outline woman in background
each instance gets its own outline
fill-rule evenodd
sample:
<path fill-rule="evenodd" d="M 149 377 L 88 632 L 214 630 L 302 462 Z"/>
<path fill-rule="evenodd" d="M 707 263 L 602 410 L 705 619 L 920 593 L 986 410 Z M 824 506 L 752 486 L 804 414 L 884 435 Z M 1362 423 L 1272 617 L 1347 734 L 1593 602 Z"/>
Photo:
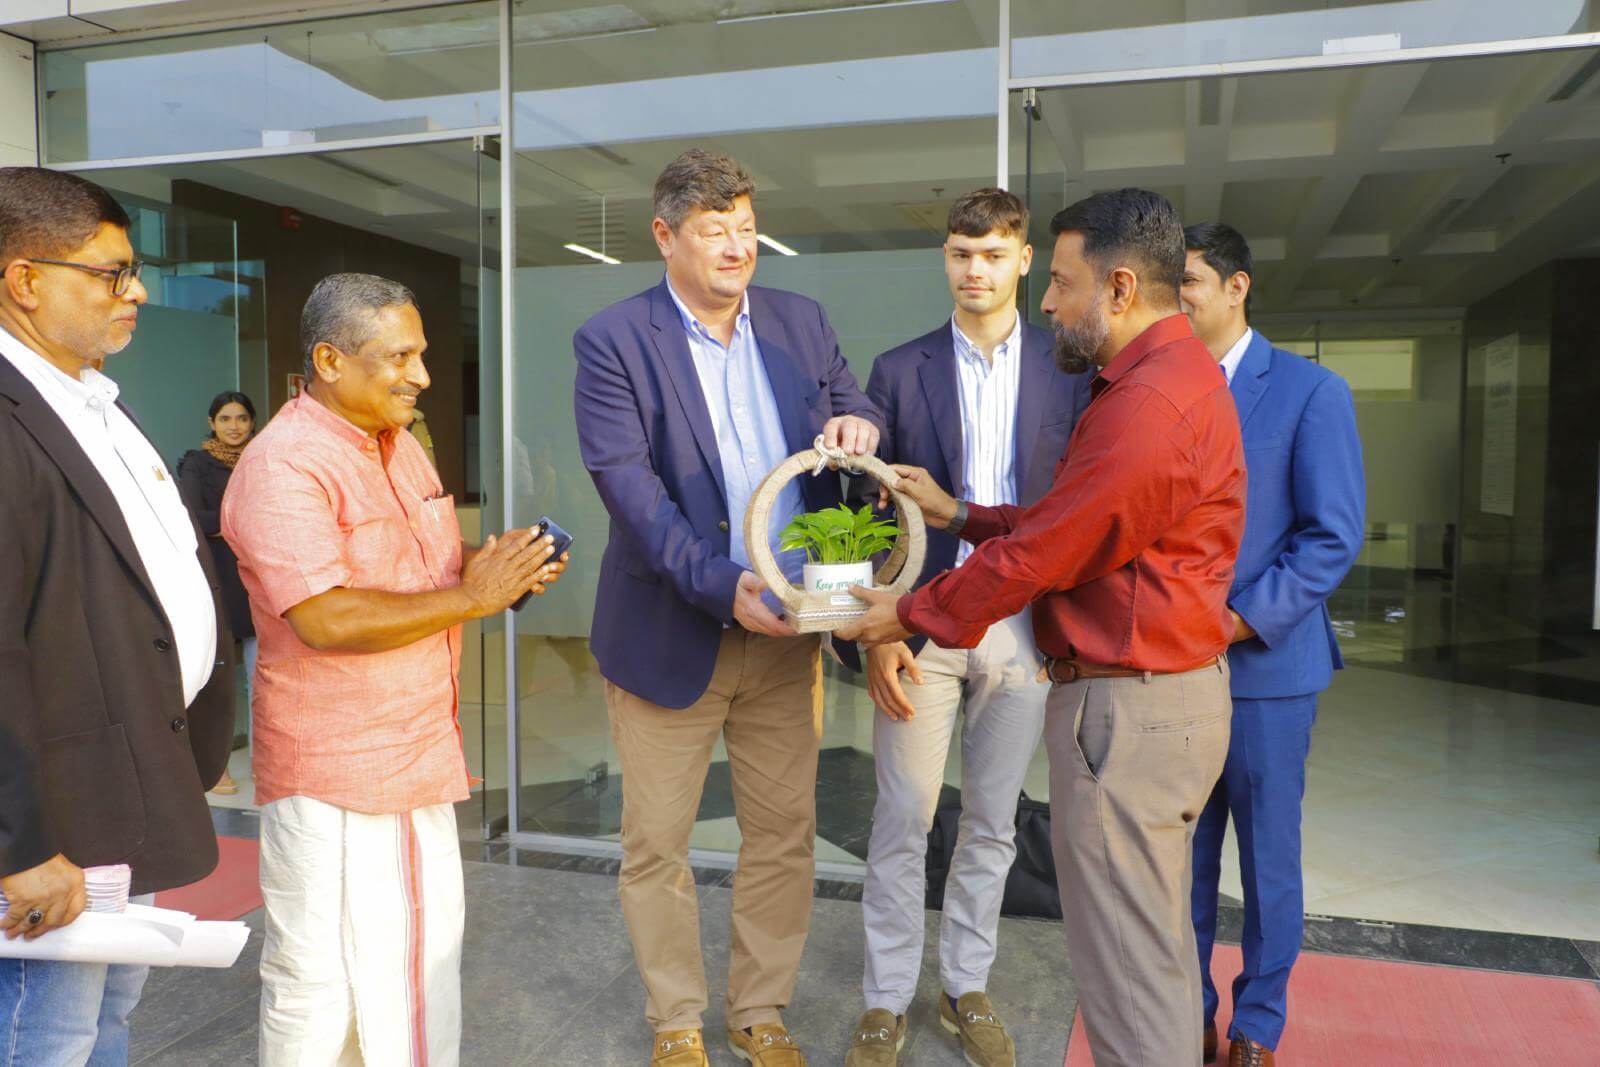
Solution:
<path fill-rule="evenodd" d="M 200 448 L 185 453 L 176 467 L 181 494 L 206 537 L 211 550 L 221 588 L 223 604 L 234 636 L 242 641 L 248 694 L 252 691 L 257 645 L 246 593 L 239 578 L 237 558 L 220 533 L 220 506 L 232 471 L 255 429 L 256 413 L 250 398 L 237 390 L 219 393 L 209 405 L 208 422 L 210 431 Z M 226 795 L 237 794 L 237 784 L 227 770 L 213 792 Z"/>

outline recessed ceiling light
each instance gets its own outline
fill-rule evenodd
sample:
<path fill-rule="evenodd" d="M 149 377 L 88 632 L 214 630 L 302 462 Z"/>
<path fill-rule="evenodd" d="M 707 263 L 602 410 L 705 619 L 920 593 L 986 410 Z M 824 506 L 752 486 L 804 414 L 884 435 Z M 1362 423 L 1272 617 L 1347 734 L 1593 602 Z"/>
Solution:
<path fill-rule="evenodd" d="M 778 253 L 787 256 L 795 256 L 799 254 L 792 248 L 764 234 L 757 234 L 757 240 Z"/>
<path fill-rule="evenodd" d="M 617 265 L 622 262 L 618 259 L 576 243 L 567 243 L 563 247 L 568 250 L 591 258 L 606 264 Z"/>

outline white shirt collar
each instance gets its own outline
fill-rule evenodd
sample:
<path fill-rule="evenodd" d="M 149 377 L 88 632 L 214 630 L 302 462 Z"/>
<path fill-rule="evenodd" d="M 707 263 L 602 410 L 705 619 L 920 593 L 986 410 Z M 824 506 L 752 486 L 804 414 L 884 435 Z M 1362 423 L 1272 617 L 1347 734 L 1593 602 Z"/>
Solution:
<path fill-rule="evenodd" d="M 951 326 L 957 355 L 980 360 L 984 359 L 981 347 L 966 336 L 957 323 L 956 319 L 952 315 Z M 1023 315 L 1018 310 L 1011 330 L 1006 339 L 997 346 L 994 353 L 996 359 L 1013 354 L 1018 350 Z"/>
<path fill-rule="evenodd" d="M 113 380 L 91 367 L 85 366 L 79 378 L 72 377 L 30 348 L 4 328 L 0 326 L 0 352 L 53 405 L 78 415 L 87 409 L 102 412 L 116 402 L 120 388 Z"/>
<path fill-rule="evenodd" d="M 1247 327 L 1245 331 L 1229 350 L 1220 362 L 1230 386 L 1254 335 L 1253 329 Z"/>

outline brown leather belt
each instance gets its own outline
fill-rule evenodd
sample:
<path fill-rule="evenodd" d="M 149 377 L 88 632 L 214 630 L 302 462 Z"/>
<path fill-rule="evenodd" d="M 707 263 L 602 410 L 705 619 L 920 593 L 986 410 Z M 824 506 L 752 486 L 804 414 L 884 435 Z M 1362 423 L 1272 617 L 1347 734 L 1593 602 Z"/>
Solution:
<path fill-rule="evenodd" d="M 1127 668 L 1103 666 L 1074 660 L 1046 657 L 1041 673 L 1043 677 L 1058 683 L 1067 683 L 1088 679 L 1127 678 L 1187 673 L 1215 666 L 1219 662 L 1216 657 L 1190 668 L 1178 671 L 1147 671 Z"/>

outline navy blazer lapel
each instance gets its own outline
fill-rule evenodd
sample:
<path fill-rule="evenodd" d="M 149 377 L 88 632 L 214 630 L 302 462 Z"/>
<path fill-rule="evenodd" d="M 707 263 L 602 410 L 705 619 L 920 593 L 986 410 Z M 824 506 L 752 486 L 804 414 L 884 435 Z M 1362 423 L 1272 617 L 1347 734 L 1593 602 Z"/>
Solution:
<path fill-rule="evenodd" d="M 17 402 L 14 416 L 61 471 L 72 491 L 111 543 L 153 604 L 160 606 L 154 586 L 143 564 L 116 499 L 71 431 L 37 391 L 8 360 L 0 357 L 0 390 Z"/>
<path fill-rule="evenodd" d="M 807 381 L 801 373 L 798 361 L 790 343 L 785 325 L 759 289 L 749 288 L 751 325 L 769 381 L 787 442 L 792 453 L 812 448 L 815 435 L 805 416 L 806 400 L 824 384 L 817 380 Z"/>
<path fill-rule="evenodd" d="M 657 351 L 705 461 L 718 488 L 719 495 L 726 498 L 726 487 L 719 447 L 702 387 L 690 353 L 681 316 L 664 279 L 652 293 L 650 322 L 654 330 Z"/>
<path fill-rule="evenodd" d="M 935 334 L 932 343 L 924 348 L 925 359 L 918 368 L 919 380 L 928 403 L 930 416 L 947 468 L 945 484 L 954 492 L 960 493 L 964 460 L 964 442 L 960 410 L 959 389 L 953 336 L 948 322 L 945 328 Z"/>
<path fill-rule="evenodd" d="M 1266 376 L 1271 367 L 1272 351 L 1270 343 L 1259 330 L 1255 332 L 1235 373 L 1230 387 L 1236 402 L 1241 430 L 1245 427 L 1252 413 L 1267 389 Z"/>
<path fill-rule="evenodd" d="M 1029 464 L 1040 432 L 1044 410 L 1056 400 L 1054 395 L 1066 380 L 1055 373 L 1053 354 L 1049 348 L 1030 344 L 1033 334 L 1024 322 L 1020 334 L 1021 360 L 1015 431 L 1014 462 L 1015 487 L 1020 500 L 1026 486 Z"/>

